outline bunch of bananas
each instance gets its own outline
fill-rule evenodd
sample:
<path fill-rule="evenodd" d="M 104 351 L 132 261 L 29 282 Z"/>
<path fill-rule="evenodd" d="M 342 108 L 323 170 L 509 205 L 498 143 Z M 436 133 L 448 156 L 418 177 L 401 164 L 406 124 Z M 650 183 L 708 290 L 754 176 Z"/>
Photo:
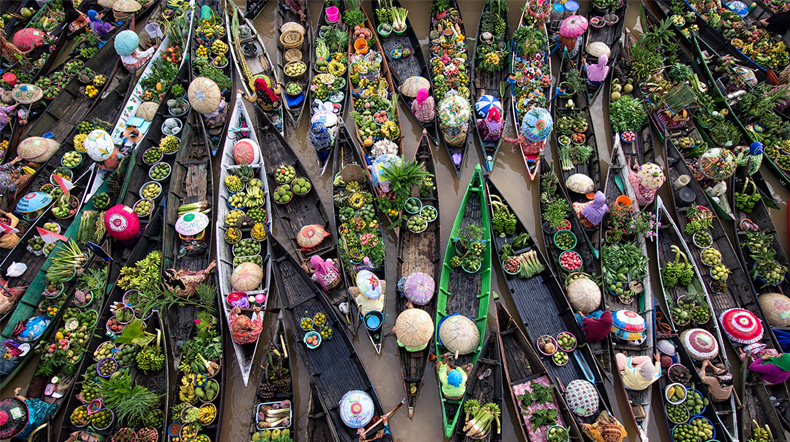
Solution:
<path fill-rule="evenodd" d="M 136 358 L 137 366 L 140 369 L 146 374 L 150 371 L 156 371 L 161 370 L 164 366 L 164 355 L 159 346 L 148 346 L 137 354 Z"/>
<path fill-rule="evenodd" d="M 179 387 L 179 398 L 182 402 L 189 403 L 194 403 L 197 399 L 194 383 L 190 382 L 189 378 L 186 376 L 181 377 L 181 384 Z"/>
<path fill-rule="evenodd" d="M 87 138 L 87 135 L 83 133 L 78 133 L 80 134 L 75 135 L 73 139 L 74 149 L 78 152 L 84 153 L 86 151 L 84 143 L 86 138 Z"/>
<path fill-rule="evenodd" d="M 258 207 L 262 205 L 264 201 L 264 195 L 262 189 L 258 187 L 248 187 L 247 192 L 245 203 L 245 207 Z"/>

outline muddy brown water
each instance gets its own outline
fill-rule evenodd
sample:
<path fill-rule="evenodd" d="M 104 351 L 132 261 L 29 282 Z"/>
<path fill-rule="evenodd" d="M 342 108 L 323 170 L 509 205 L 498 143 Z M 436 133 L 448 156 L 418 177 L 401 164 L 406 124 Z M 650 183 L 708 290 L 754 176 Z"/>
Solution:
<path fill-rule="evenodd" d="M 543 244 L 539 228 L 538 184 L 530 181 L 520 155 L 503 146 L 496 158 L 492 179 L 530 231 Z M 381 353 L 377 355 L 361 329 L 353 342 L 366 368 L 385 411 L 392 410 L 404 397 L 394 335 L 385 337 Z M 408 419 L 406 410 L 402 409 L 389 420 L 394 439 L 399 442 L 443 441 L 442 417 L 436 378 L 429 368 L 413 420 Z M 433 146 L 437 169 L 437 182 L 441 200 L 442 246 L 446 246 L 455 217 L 472 171 L 482 158 L 475 137 L 470 135 L 468 150 L 460 180 L 454 175 L 450 159 L 443 148 Z M 246 388 L 233 358 L 229 358 L 228 384 L 224 385 L 225 405 L 221 441 L 249 442 L 249 423 L 259 369 L 254 370 Z M 331 173 L 321 176 L 313 149 L 308 140 L 309 118 L 304 117 L 299 128 L 289 126 L 286 131 L 286 138 L 307 169 L 329 211 L 331 202 Z M 605 178 L 610 156 L 611 143 L 608 121 L 608 107 L 603 105 L 608 96 L 608 87 L 592 105 L 591 112 L 602 164 L 602 173 Z M 297 360 L 294 371 L 297 414 L 293 433 L 295 441 L 304 441 L 309 390 L 309 377 L 301 361 Z M 409 18 L 426 53 L 429 27 L 430 1 L 401 0 L 401 5 L 409 10 Z M 648 434 L 649 440 L 671 441 L 666 425 L 657 384 L 653 384 L 653 407 Z M 773 189 L 775 198 L 781 202 L 781 210 L 772 210 L 775 224 L 787 247 L 786 217 L 788 190 L 780 185 L 769 171 L 763 173 Z M 622 396 L 619 377 L 615 376 L 615 386 L 607 385 L 615 414 L 627 427 L 630 442 L 638 441 L 636 430 L 629 425 L 627 400 Z M 422 130 L 401 102 L 400 111 L 404 135 L 404 154 L 412 159 Z M 275 0 L 271 0 L 255 21 L 256 28 L 262 35 L 269 51 L 276 47 L 276 33 L 273 26 Z M 518 417 L 505 390 L 506 410 L 502 410 L 503 441 L 523 441 L 518 425 Z M 458 0 L 468 30 L 473 33 L 483 5 L 482 0 Z M 511 313 L 517 314 L 511 300 L 499 266 L 493 265 L 497 270 L 492 273 L 492 290 L 501 294 Z M 23 373 L 1 396 L 9 395 L 16 386 L 26 386 L 38 361 L 30 361 L 27 373 Z M 636 27 L 640 2 L 630 1 L 625 25 L 630 29 Z M 509 2 L 509 17 L 512 30 L 516 30 L 523 2 Z M 267 314 L 261 346 L 267 345 L 269 339 L 268 330 L 275 317 Z M 322 1 L 309 1 L 314 23 L 321 12 Z M 395 235 L 388 234 L 387 256 L 396 256 Z M 387 311 L 394 312 L 394 284 L 389 284 Z M 649 247 L 652 275 L 658 275 L 654 249 Z M 663 165 L 663 149 L 656 143 L 656 163 Z M 388 274 L 395 275 L 395 260 L 388 260 Z M 290 243 L 277 229 L 275 222 L 275 234 L 284 245 Z M 738 360 L 731 354 L 733 373 L 740 369 Z M 506 129 L 506 136 L 515 137 L 511 120 Z M 658 193 L 671 204 L 666 186 Z M 371 2 L 365 2 L 364 6 L 371 18 L 373 13 Z M 392 329 L 394 314 L 385 324 L 385 330 Z M 724 221 L 725 226 L 732 232 L 732 223 Z M 220 170 L 215 163 L 215 183 Z M 654 279 L 654 293 L 661 293 Z M 489 315 L 489 324 L 494 322 L 493 316 Z M 551 153 L 547 147 L 546 154 L 550 159 Z M 553 64 L 556 74 L 557 58 Z M 236 0 L 241 7 L 244 2 Z"/>

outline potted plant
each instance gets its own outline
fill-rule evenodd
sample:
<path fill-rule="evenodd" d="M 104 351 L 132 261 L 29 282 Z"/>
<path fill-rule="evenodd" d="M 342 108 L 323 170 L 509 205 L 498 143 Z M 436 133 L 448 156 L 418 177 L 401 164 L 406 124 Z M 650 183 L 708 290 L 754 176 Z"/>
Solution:
<path fill-rule="evenodd" d="M 482 257 L 478 255 L 474 254 L 468 254 L 463 257 L 462 262 L 462 268 L 468 273 L 475 273 L 479 271 L 482 265 Z"/>

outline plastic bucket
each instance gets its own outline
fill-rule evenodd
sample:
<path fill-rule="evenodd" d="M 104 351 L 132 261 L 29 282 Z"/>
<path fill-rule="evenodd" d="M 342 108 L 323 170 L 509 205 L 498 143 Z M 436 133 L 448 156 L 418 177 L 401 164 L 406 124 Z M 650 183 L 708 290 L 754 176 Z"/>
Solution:
<path fill-rule="evenodd" d="M 340 18 L 339 10 L 336 6 L 331 6 L 326 9 L 327 22 L 332 23 L 336 23 Z"/>
<path fill-rule="evenodd" d="M 148 34 L 150 39 L 154 40 L 158 38 L 163 38 L 164 36 L 160 27 L 158 23 L 150 23 L 145 26 L 145 30 Z"/>
<path fill-rule="evenodd" d="M 364 316 L 364 324 L 367 329 L 372 332 L 376 332 L 380 330 L 383 324 L 386 320 L 386 314 L 378 311 L 371 311 Z"/>
<path fill-rule="evenodd" d="M 564 5 L 564 11 L 565 9 L 564 16 L 566 17 L 577 14 L 577 13 L 579 9 L 579 3 L 573 0 L 568 0 Z"/>
<path fill-rule="evenodd" d="M 565 9 L 564 5 L 561 3 L 554 3 L 550 14 L 551 20 L 560 20 L 563 16 Z"/>

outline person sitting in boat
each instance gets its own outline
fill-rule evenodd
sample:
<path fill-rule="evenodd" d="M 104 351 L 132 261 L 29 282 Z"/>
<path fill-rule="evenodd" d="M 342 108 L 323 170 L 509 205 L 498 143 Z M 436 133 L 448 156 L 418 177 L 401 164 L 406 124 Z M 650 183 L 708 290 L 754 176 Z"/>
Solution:
<path fill-rule="evenodd" d="M 252 319 L 246 315 L 242 315 L 239 307 L 234 307 L 231 311 L 229 317 L 230 331 L 234 342 L 239 345 L 242 345 L 256 342 L 262 330 L 262 314 L 260 314 L 260 308 L 255 306 Z"/>
<path fill-rule="evenodd" d="M 765 19 L 759 20 L 755 23 L 758 27 L 766 29 L 769 32 L 782 36 L 787 33 L 787 32 L 790 27 L 790 5 L 786 3 L 783 6 L 783 11 L 772 15 Z"/>
<path fill-rule="evenodd" d="M 597 191 L 594 196 L 593 200 L 584 203 L 578 202 L 573 202 L 573 207 L 582 224 L 586 228 L 591 228 L 600 224 L 609 209 L 606 203 L 606 197 L 604 193 L 600 191 Z"/>
<path fill-rule="evenodd" d="M 776 350 L 771 349 L 767 349 L 763 355 L 759 358 L 755 358 L 748 368 L 753 372 L 762 374 L 762 378 L 766 385 L 773 385 L 782 384 L 790 378 L 790 353 L 784 353 L 780 355 Z"/>
<path fill-rule="evenodd" d="M 359 308 L 360 315 L 364 317 L 368 313 L 373 311 L 382 312 L 385 306 L 386 281 L 381 280 L 377 277 L 369 270 L 362 270 L 357 273 L 356 281 L 358 286 L 348 288 L 348 292 L 354 299 Z"/>
<path fill-rule="evenodd" d="M 92 9 L 87 11 L 87 15 L 90 21 L 90 26 L 92 31 L 96 37 L 101 38 L 113 29 L 112 23 L 108 22 L 104 22 L 99 18 L 98 13 Z"/>
<path fill-rule="evenodd" d="M 312 144 L 316 151 L 317 155 L 322 163 L 327 160 L 334 142 L 331 130 L 326 125 L 319 121 L 317 121 L 311 124 L 310 139 Z"/>
<path fill-rule="evenodd" d="M 587 341 L 595 343 L 595 342 L 599 342 L 607 337 L 611 330 L 613 322 L 613 318 L 610 311 L 596 310 L 586 315 L 579 310 L 575 315 L 577 321 L 582 328 L 584 334 Z"/>
<path fill-rule="evenodd" d="M 428 360 L 436 362 L 438 374 L 442 392 L 446 398 L 454 400 L 460 400 L 465 394 L 468 377 L 467 371 L 463 368 L 439 360 L 432 354 Z M 449 353 L 442 358 L 453 357 Z"/>
<path fill-rule="evenodd" d="M 617 353 L 616 356 L 617 365 L 621 375 L 623 383 L 627 389 L 641 391 L 650 387 L 650 385 L 661 377 L 660 354 L 656 351 L 653 362 L 648 356 L 627 356 L 622 353 Z"/>
<path fill-rule="evenodd" d="M 14 397 L 8 397 L 0 400 L 0 439 L 11 439 L 28 440 L 32 432 L 46 421 L 57 408 L 56 404 L 48 403 L 36 398 L 28 399 L 20 395 L 21 388 L 14 389 Z"/>
<path fill-rule="evenodd" d="M 515 148 L 518 147 L 521 151 L 523 156 L 532 156 L 540 154 L 541 148 L 545 145 L 543 141 L 538 142 L 534 142 L 528 139 L 525 134 L 522 133 L 518 138 L 512 138 L 502 137 L 502 140 L 513 145 L 511 147 L 511 152 L 515 152 Z"/>
<path fill-rule="evenodd" d="M 323 290 L 328 293 L 340 283 L 341 278 L 336 263 L 331 259 L 327 259 L 325 260 L 319 256 L 315 255 L 311 257 L 310 262 L 314 270 L 311 278 L 314 282 L 318 283 Z"/>
<path fill-rule="evenodd" d="M 366 435 L 378 426 L 379 418 L 374 415 L 369 424 L 362 429 L 359 429 L 359 442 L 392 442 L 393 440 L 388 424 L 388 416 L 385 415 L 380 418 L 383 428 L 374 433 L 368 439 Z"/>
<path fill-rule="evenodd" d="M 594 87 L 602 85 L 606 79 L 608 74 L 609 68 L 607 65 L 608 61 L 608 56 L 604 54 L 598 57 L 598 62 L 593 65 L 588 65 L 586 58 L 582 58 L 582 68 L 587 77 L 586 81 L 587 85 Z"/>
<path fill-rule="evenodd" d="M 259 77 L 255 79 L 254 85 L 255 87 L 252 96 L 247 96 L 244 92 L 239 89 L 237 92 L 242 94 L 246 100 L 252 103 L 258 103 L 264 111 L 269 112 L 280 107 L 281 105 L 280 89 L 278 85 L 273 88 L 269 86 L 267 79 Z"/>
<path fill-rule="evenodd" d="M 435 115 L 435 103 L 427 88 L 424 88 L 419 90 L 416 98 L 412 104 L 411 109 L 412 112 L 418 121 L 425 124 L 433 122 Z"/>
<path fill-rule="evenodd" d="M 228 112 L 228 108 L 227 103 L 224 98 L 222 98 L 217 108 L 212 112 L 207 114 L 203 114 L 204 120 L 208 129 L 215 129 L 223 126 L 227 118 Z"/>
<path fill-rule="evenodd" d="M 482 140 L 488 142 L 495 142 L 501 139 L 504 124 L 500 109 L 492 106 L 489 110 L 486 118 L 477 119 L 477 126 Z"/>
<path fill-rule="evenodd" d="M 136 48 L 132 54 L 120 57 L 123 65 L 130 71 L 142 68 L 153 56 L 159 45 L 155 45 L 142 52 L 139 48 Z"/>
<path fill-rule="evenodd" d="M 17 103 L 6 106 L 0 107 L 0 132 L 7 126 L 11 119 L 14 115 L 14 110 L 16 109 Z"/>
<path fill-rule="evenodd" d="M 729 399 L 732 393 L 733 387 L 733 375 L 721 364 L 715 365 L 708 360 L 704 360 L 702 365 L 698 370 L 699 375 L 703 383 L 708 387 L 708 391 L 715 401 L 725 401 Z"/>

